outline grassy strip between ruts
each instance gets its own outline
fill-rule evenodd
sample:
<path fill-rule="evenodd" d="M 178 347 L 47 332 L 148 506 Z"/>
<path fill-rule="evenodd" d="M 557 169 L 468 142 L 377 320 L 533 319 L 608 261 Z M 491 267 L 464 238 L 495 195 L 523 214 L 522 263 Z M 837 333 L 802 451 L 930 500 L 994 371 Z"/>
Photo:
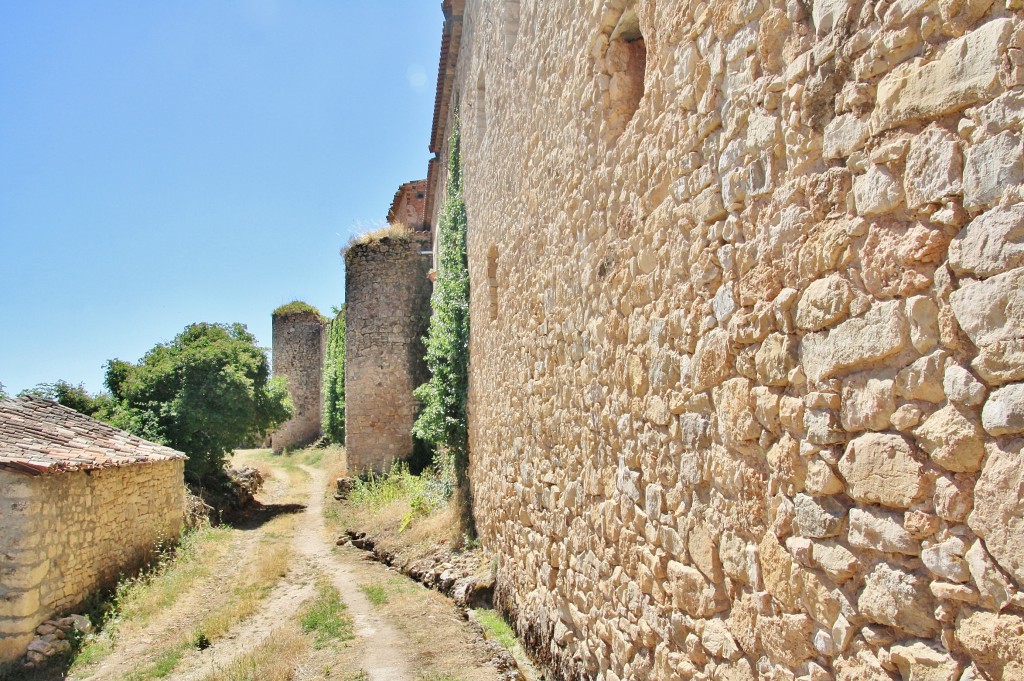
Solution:
<path fill-rule="evenodd" d="M 233 626 L 256 613 L 263 601 L 277 582 L 287 573 L 291 554 L 290 542 L 280 542 L 281 537 L 290 534 L 290 528 L 295 522 L 295 516 L 281 516 L 269 522 L 274 525 L 245 557 L 236 574 L 223 577 L 234 582 L 234 587 L 211 597 L 208 612 L 194 627 L 161 646 L 141 664 L 126 674 L 127 681 L 145 681 L 167 677 L 174 670 L 188 651 L 207 647 L 224 637 Z"/>
<path fill-rule="evenodd" d="M 267 639 L 251 650 L 206 677 L 203 681 L 249 681 L 257 678 L 263 681 L 287 681 L 294 678 L 294 672 L 308 649 L 311 641 L 302 632 L 312 638 L 314 648 L 321 648 L 331 643 L 348 641 L 354 638 L 354 626 L 336 588 L 322 579 L 317 585 L 316 594 L 306 605 L 300 615 L 297 627 L 295 621 L 291 620 L 276 628 Z"/>
<path fill-rule="evenodd" d="M 366 596 L 371 603 L 375 605 L 382 605 L 388 602 L 389 596 L 387 588 L 380 582 L 368 583 L 360 584 L 359 588 Z"/>
<path fill-rule="evenodd" d="M 307 639 L 298 631 L 292 622 L 276 629 L 261 643 L 252 650 L 230 662 L 224 667 L 207 676 L 203 681 L 252 681 L 258 679 L 262 681 L 290 681 L 294 678 L 294 671 L 309 644 Z"/>
<path fill-rule="evenodd" d="M 229 528 L 204 526 L 186 534 L 175 550 L 162 553 L 152 567 L 136 577 L 123 580 L 116 589 L 106 616 L 106 624 L 102 633 L 87 638 L 78 652 L 71 666 L 71 672 L 79 672 L 99 662 L 114 650 L 113 637 L 128 634 L 141 627 L 158 613 L 172 607 L 182 595 L 210 574 L 211 569 L 229 548 L 232 532 Z"/>
<path fill-rule="evenodd" d="M 347 607 L 341 600 L 339 591 L 332 585 L 325 581 L 320 581 L 317 585 L 317 592 L 311 603 L 307 606 L 300 617 L 300 621 L 303 631 L 313 635 L 315 646 L 319 648 L 333 641 L 345 641 L 353 639 L 355 635 L 353 622 L 347 611 Z"/>

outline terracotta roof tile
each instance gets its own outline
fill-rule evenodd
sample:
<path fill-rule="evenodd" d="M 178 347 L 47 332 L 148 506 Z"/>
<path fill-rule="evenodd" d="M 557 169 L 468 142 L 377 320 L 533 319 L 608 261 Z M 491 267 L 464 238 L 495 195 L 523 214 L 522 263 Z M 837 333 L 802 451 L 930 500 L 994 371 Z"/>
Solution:
<path fill-rule="evenodd" d="M 31 396 L 0 400 L 0 468 L 33 475 L 121 466 L 173 459 L 186 459 L 184 454 L 169 447 L 150 442 L 51 401 Z"/>

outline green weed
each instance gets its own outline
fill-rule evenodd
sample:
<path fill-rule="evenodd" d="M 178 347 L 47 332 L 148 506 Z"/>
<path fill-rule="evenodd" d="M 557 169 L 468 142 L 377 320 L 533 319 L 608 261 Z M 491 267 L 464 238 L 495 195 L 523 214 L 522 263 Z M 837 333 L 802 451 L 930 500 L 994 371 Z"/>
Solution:
<path fill-rule="evenodd" d="M 360 589 L 374 605 L 384 605 L 389 599 L 389 594 L 387 588 L 380 582 L 371 584 L 359 584 Z"/>
<path fill-rule="evenodd" d="M 341 600 L 338 590 L 328 583 L 322 582 L 317 585 L 317 593 L 310 604 L 301 615 L 300 622 L 303 631 L 314 634 L 315 647 L 319 648 L 331 641 L 345 641 L 354 638 L 353 623 L 345 605 Z"/>
<path fill-rule="evenodd" d="M 489 638 L 494 638 L 506 648 L 511 651 L 516 645 L 516 638 L 514 633 L 510 626 L 498 612 L 492 609 L 477 609 L 475 612 L 475 619 L 483 628 Z"/>

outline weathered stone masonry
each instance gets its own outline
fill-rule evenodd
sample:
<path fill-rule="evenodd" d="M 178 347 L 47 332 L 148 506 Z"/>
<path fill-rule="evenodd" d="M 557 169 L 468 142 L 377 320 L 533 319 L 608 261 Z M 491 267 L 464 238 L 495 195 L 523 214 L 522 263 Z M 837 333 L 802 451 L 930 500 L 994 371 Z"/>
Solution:
<path fill-rule="evenodd" d="M 345 253 L 346 279 L 346 450 L 349 473 L 357 474 L 370 470 L 379 472 L 388 468 L 394 460 L 406 458 L 413 449 L 411 430 L 420 405 L 411 392 L 427 379 L 424 361 L 425 351 L 422 340 L 426 334 L 430 307 L 429 256 L 420 252 L 427 248 L 429 234 L 413 232 L 407 239 L 387 237 L 353 245 Z"/>
<path fill-rule="evenodd" d="M 324 358 L 326 347 L 325 321 L 317 312 L 309 310 L 282 314 L 275 313 L 272 318 L 273 348 L 273 375 L 286 377 L 295 412 L 294 416 L 276 429 L 271 436 L 271 446 L 275 451 L 304 446 L 316 440 L 321 435 L 322 405 L 322 378 Z"/>
<path fill-rule="evenodd" d="M 476 513 L 485 546 L 498 554 L 499 603 L 562 678 L 850 681 L 1023 679 L 1024 670 L 1024 282 L 1021 124 L 1024 119 L 1024 4 L 1017 0 L 782 1 L 490 2 L 448 2 L 433 151 L 442 152 L 457 101 L 461 112 L 472 293 L 470 432 Z M 442 163 L 431 166 L 430 206 L 440 207 Z"/>
<path fill-rule="evenodd" d="M 38 624 L 55 613 L 74 611 L 95 590 L 113 584 L 120 575 L 138 567 L 159 542 L 172 542 L 180 532 L 184 508 L 183 455 L 173 450 L 141 440 L 58 405 L 34 398 L 0 401 L 0 655 L 0 662 L 22 655 Z M 40 412 L 57 417 L 46 421 L 33 419 Z"/>

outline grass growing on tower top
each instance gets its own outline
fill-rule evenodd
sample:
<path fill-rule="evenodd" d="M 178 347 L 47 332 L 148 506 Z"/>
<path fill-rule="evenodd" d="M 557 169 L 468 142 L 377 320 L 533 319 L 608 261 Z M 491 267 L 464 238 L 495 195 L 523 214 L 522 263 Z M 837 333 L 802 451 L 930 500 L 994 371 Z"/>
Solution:
<path fill-rule="evenodd" d="M 317 308 L 303 301 L 295 300 L 280 306 L 272 312 L 272 317 L 285 317 L 294 315 L 311 313 L 322 319 L 323 317 Z"/>

